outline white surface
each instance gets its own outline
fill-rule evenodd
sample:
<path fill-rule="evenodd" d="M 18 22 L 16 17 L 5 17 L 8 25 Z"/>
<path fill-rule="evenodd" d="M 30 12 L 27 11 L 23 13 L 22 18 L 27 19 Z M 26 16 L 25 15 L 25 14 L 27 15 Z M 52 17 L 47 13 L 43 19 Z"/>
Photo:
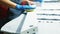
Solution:
<path fill-rule="evenodd" d="M 39 13 L 39 14 L 60 14 L 60 10 L 56 10 L 56 9 L 60 9 L 60 3 L 44 3 L 41 7 L 39 6 L 34 10 L 34 12 L 29 12 L 25 20 L 25 21 L 21 30 L 21 32 L 27 30 L 27 29 L 30 29 L 29 25 L 34 25 L 34 28 L 36 26 L 38 27 L 38 33 L 37 34 L 60 34 L 60 21 L 53 21 L 53 20 L 37 20 L 37 18 L 50 18 L 50 19 L 56 18 L 56 19 L 60 19 L 60 16 L 43 16 L 43 15 L 37 15 Z M 13 32 L 16 32 L 16 31 L 13 31 L 14 29 L 16 29 L 17 27 L 14 28 L 12 29 Z M 54 10 L 47 10 L 47 9 L 54 9 Z M 5 30 L 5 28 L 1 29 L 1 30 Z M 11 31 L 8 29 L 9 32 Z M 46 9 L 46 10 L 43 10 L 43 9 Z M 20 18 L 18 20 L 20 20 Z M 15 23 L 16 25 L 18 25 Z M 15 22 L 16 20 L 14 21 Z M 15 25 L 13 26 L 14 27 Z M 19 23 L 19 22 L 17 21 Z M 11 22 L 12 23 L 12 22 Z M 52 23 L 53 22 L 53 23 Z M 10 25 L 11 26 L 11 25 Z M 9 27 L 10 28 L 10 27 Z"/>
<path fill-rule="evenodd" d="M 19 24 L 21 28 L 21 22 L 24 16 L 24 14 L 23 14 L 21 15 L 15 19 L 12 20 L 3 26 L 1 29 L 3 31 L 9 32 L 16 33 L 17 29 L 19 26 Z"/>

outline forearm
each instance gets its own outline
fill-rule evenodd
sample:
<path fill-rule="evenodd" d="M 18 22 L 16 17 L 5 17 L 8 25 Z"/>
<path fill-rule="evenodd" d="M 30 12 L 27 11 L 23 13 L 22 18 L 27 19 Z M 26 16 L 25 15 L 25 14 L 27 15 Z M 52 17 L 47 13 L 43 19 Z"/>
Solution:
<path fill-rule="evenodd" d="M 9 7 L 15 8 L 17 4 L 9 0 L 1 0 L 0 2 L 5 5 Z"/>

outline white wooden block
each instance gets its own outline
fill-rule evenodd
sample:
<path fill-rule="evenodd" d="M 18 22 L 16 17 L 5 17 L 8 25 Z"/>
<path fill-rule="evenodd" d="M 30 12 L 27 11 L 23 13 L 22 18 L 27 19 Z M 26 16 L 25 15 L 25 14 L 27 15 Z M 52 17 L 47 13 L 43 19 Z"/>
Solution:
<path fill-rule="evenodd" d="M 27 34 L 33 34 L 33 33 L 37 34 L 38 30 L 37 23 L 35 21 L 35 17 L 33 16 L 35 16 L 34 12 L 29 12 L 27 15 L 26 20 L 25 18 L 24 24 L 21 30 L 21 34 L 25 34 L 26 33 Z M 32 30 L 36 29 L 35 30 L 35 31 Z M 28 32 L 30 33 L 27 33 Z M 24 32 L 24 33 L 23 33 L 23 32 Z"/>

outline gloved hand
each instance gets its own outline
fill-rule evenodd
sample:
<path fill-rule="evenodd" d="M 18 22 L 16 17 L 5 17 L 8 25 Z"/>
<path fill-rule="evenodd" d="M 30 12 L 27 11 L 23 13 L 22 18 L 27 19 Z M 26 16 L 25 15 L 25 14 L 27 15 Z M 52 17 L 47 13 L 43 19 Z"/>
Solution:
<path fill-rule="evenodd" d="M 34 2 L 38 2 L 42 3 L 44 1 L 42 0 L 34 0 Z"/>
<path fill-rule="evenodd" d="M 20 10 L 29 9 L 35 9 L 37 7 L 26 5 L 16 5 L 16 9 Z"/>

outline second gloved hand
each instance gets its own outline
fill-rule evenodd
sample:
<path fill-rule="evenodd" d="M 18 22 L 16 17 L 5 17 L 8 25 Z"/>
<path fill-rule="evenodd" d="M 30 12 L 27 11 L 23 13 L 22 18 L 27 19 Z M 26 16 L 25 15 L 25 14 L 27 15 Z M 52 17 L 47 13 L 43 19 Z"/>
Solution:
<path fill-rule="evenodd" d="M 35 6 L 23 5 L 16 5 L 16 9 L 20 10 L 27 9 L 35 9 L 36 7 Z"/>

